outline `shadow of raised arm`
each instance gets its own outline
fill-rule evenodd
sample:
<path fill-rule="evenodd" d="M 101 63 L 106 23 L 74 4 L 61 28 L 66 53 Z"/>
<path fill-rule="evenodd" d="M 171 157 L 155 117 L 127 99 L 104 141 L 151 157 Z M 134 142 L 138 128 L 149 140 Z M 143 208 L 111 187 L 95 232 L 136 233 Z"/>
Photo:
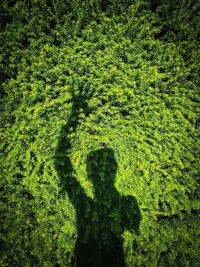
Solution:
<path fill-rule="evenodd" d="M 71 111 L 70 115 L 66 124 L 61 129 L 57 147 L 55 153 L 55 157 L 54 164 L 60 179 L 60 194 L 65 194 L 66 190 L 71 201 L 73 199 L 74 195 L 77 191 L 73 193 L 74 188 L 80 188 L 80 190 L 84 191 L 76 179 L 73 175 L 73 169 L 70 158 L 71 146 L 71 134 L 75 133 L 80 122 L 79 114 L 83 113 L 87 117 L 93 111 L 88 108 L 88 103 L 89 99 L 93 96 L 95 90 L 90 90 L 86 82 L 84 85 L 83 81 L 77 79 L 74 83 L 79 83 L 78 86 L 78 92 L 75 92 L 75 90 L 71 89 L 72 104 Z"/>

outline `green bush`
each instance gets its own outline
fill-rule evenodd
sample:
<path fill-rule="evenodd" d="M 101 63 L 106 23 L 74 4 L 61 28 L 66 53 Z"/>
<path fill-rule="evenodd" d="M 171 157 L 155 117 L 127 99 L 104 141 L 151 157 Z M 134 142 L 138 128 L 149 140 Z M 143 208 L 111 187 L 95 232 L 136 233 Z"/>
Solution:
<path fill-rule="evenodd" d="M 198 155 L 199 151 L 199 43 L 197 39 L 199 31 L 199 2 L 193 3 L 185 1 L 138 1 L 63 1 L 36 1 L 1 1 L 0 65 L 1 105 L 1 222 L 1 266 L 69 266 L 73 264 L 74 250 L 78 234 L 76 223 L 76 210 L 61 182 L 58 166 L 67 180 L 73 177 L 91 200 L 95 198 L 94 188 L 87 172 L 87 159 L 91 152 L 105 148 L 113 151 L 117 166 L 115 181 L 115 187 L 121 196 L 133 196 L 137 201 L 142 217 L 139 227 L 139 234 L 127 230 L 122 233 L 124 256 L 127 266 L 197 266 L 199 260 L 198 221 L 199 199 L 198 181 L 199 169 Z"/>

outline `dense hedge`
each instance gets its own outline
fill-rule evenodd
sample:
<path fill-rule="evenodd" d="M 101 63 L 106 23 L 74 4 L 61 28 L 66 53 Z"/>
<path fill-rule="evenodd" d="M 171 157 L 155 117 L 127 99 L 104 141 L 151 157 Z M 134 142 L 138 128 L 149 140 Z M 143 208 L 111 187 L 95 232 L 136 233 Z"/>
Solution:
<path fill-rule="evenodd" d="M 198 217 L 199 203 L 198 177 L 199 173 L 198 155 L 199 151 L 199 58 L 199 18 L 200 2 L 183 0 L 167 1 L 104 0 L 66 1 L 62 0 L 38 1 L 13 0 L 0 2 L 0 21 L 1 31 L 0 35 L 1 135 L 1 260 L 1 266 L 66 266 L 74 264 L 74 249 L 78 234 L 75 207 L 70 200 L 67 180 L 77 180 L 78 187 L 72 187 L 78 196 L 81 187 L 88 199 L 96 199 L 93 183 L 88 177 L 87 163 L 89 155 L 94 151 L 105 149 L 113 152 L 116 162 L 115 189 L 124 197 L 132 196 L 137 201 L 141 216 L 138 232 L 125 230 L 122 235 L 124 256 L 127 266 L 197 266 L 199 260 L 199 221 Z M 109 156 L 102 164 L 108 167 Z"/>

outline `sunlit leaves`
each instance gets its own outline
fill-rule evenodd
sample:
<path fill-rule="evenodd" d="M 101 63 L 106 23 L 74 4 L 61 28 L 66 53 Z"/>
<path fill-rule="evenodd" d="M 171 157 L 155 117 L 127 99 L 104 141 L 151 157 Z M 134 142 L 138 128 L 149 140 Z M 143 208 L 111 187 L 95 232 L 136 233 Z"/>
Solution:
<path fill-rule="evenodd" d="M 4 191 L 2 198 L 3 233 L 1 235 L 5 252 L 2 257 L 2 266 L 24 264 L 22 265 L 52 266 L 57 263 L 65 267 L 71 260 L 77 234 L 74 209 L 67 196 L 63 198 L 59 196 L 60 184 L 59 177 L 54 165 L 55 153 L 60 135 L 64 136 L 63 147 L 72 146 L 69 152 L 74 174 L 89 198 L 94 198 L 93 184 L 88 179 L 86 167 L 86 158 L 91 151 L 104 147 L 109 147 L 114 151 L 118 166 L 115 185 L 121 195 L 131 195 L 137 198 L 142 214 L 139 237 L 128 232 L 124 233 L 124 250 L 128 266 L 177 266 L 195 266 L 197 259 L 197 212 L 199 208 L 198 171 L 199 133 L 197 129 L 199 125 L 198 60 L 199 56 L 197 38 L 199 26 L 196 14 L 199 4 L 185 1 L 178 1 L 152 4 L 152 1 L 115 1 L 102 4 L 98 1 L 72 1 L 66 5 L 64 1 L 32 1 L 28 2 L 16 1 L 9 5 L 3 0 L 1 6 L 11 19 L 6 24 L 2 15 L 1 49 L 0 66 L 2 70 L 1 81 L 1 94 L 4 98 L 1 102 L 1 145 L 2 183 Z M 67 136 L 59 130 L 67 123 L 71 113 L 73 97 L 81 95 L 87 105 L 87 113 L 84 105 L 75 119 L 76 130 Z"/>

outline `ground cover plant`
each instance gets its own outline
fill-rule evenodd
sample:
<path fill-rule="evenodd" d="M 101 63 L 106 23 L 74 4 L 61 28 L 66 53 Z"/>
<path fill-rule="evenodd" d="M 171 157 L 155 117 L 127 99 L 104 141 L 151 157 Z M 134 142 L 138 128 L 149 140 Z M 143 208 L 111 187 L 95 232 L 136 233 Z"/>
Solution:
<path fill-rule="evenodd" d="M 199 162 L 199 50 L 199 18 L 200 2 L 183 0 L 165 1 L 107 0 L 77 1 L 57 0 L 47 1 L 3 0 L 0 4 L 0 45 L 1 147 L 1 266 L 89 266 L 102 266 L 92 248 L 94 244 L 102 256 L 106 250 L 107 265 L 113 260 L 111 247 L 115 244 L 119 249 L 120 258 L 117 264 L 123 264 L 127 266 L 199 266 L 199 192 L 198 188 Z M 122 217 L 127 219 L 120 225 L 120 208 L 110 200 L 119 198 L 128 200 Z M 88 243 L 87 255 L 91 255 L 89 263 L 84 260 L 84 240 Z M 110 213 L 113 217 L 112 223 L 104 214 Z M 110 231 L 116 235 L 117 241 L 109 235 Z M 100 229 L 105 233 L 104 238 L 99 236 Z M 97 237 L 96 243 L 91 240 L 92 235 Z M 81 263 L 77 258 L 79 254 L 83 259 Z M 110 227 L 108 232 L 105 227 L 109 222 Z M 88 218 L 94 223 L 86 224 Z M 98 198 L 97 208 L 93 207 Z"/>

